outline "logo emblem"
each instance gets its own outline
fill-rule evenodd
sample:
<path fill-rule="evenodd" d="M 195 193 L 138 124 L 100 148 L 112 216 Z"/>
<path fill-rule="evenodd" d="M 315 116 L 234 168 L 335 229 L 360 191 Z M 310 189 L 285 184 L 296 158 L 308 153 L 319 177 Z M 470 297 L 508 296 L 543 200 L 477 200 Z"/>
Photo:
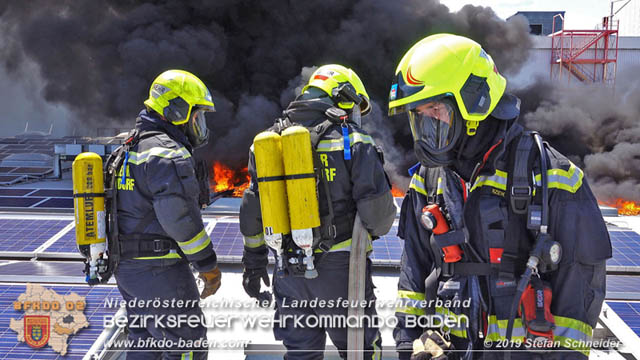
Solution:
<path fill-rule="evenodd" d="M 398 84 L 393 84 L 391 87 L 389 97 L 390 100 L 395 100 L 397 96 L 397 92 Z"/>
<path fill-rule="evenodd" d="M 40 348 L 44 346 L 48 343 L 50 336 L 50 316 L 32 315 L 26 315 L 24 318 L 24 335 L 25 341 L 31 348 Z"/>
<path fill-rule="evenodd" d="M 410 85 L 418 86 L 419 85 L 423 85 L 424 83 L 424 82 L 419 80 L 414 77 L 411 70 L 411 66 L 410 65 L 407 71 L 407 83 Z"/>

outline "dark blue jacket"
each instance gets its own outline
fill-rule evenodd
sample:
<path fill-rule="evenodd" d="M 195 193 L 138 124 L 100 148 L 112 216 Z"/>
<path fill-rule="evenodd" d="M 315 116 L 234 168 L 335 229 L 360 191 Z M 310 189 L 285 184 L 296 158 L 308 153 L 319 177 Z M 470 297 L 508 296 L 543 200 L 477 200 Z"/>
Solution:
<path fill-rule="evenodd" d="M 540 276 L 551 285 L 553 296 L 551 311 L 555 318 L 554 338 L 573 352 L 558 353 L 563 358 L 586 358 L 590 350 L 574 346 L 569 340 L 586 341 L 590 339 L 605 297 L 605 262 L 612 254 L 609 235 L 596 201 L 581 170 L 551 147 L 548 151 L 550 162 L 547 175 L 550 192 L 549 232 L 562 246 L 564 254 L 557 270 Z M 393 333 L 398 349 L 410 349 L 412 341 L 420 336 L 425 329 L 406 325 L 409 316 L 433 313 L 460 315 L 461 309 L 429 308 L 425 294 L 426 280 L 436 269 L 436 258 L 443 255 L 434 252 L 430 242 L 432 234 L 420 224 L 420 216 L 429 199 L 437 199 L 437 195 L 447 191 L 461 192 L 462 187 L 458 177 L 450 170 L 420 168 L 413 176 L 402 207 L 398 235 L 405 240 L 398 289 L 398 302 L 403 305 L 395 310 L 399 323 Z M 445 206 L 461 206 L 470 245 L 485 263 L 491 263 L 491 253 L 496 266 L 501 266 L 502 257 L 496 255 L 512 242 L 516 242 L 515 280 L 519 279 L 534 241 L 533 234 L 526 228 L 526 215 L 518 215 L 511 211 L 508 199 L 512 162 L 507 161 L 515 150 L 516 138 L 500 155 L 491 155 L 477 178 L 471 180 L 467 202 Z M 479 329 L 488 340 L 497 341 L 505 338 L 509 311 L 515 290 L 515 282 L 493 275 L 478 277 L 486 308 L 478 303 L 472 304 L 479 308 Z M 466 349 L 471 337 L 466 326 L 448 329 L 458 349 Z M 453 293 L 444 286 L 447 277 L 439 276 L 437 298 L 449 299 Z M 524 331 L 521 321 L 517 315 L 512 339 L 523 339 Z M 540 174 L 537 158 L 532 165 L 535 176 L 536 191 L 540 191 Z M 471 281 L 469 277 L 462 276 L 452 279 L 461 284 Z M 482 341 L 469 345 L 475 349 L 483 349 Z"/>
<path fill-rule="evenodd" d="M 123 185 L 122 180 L 124 172 L 120 169 L 116 180 L 118 185 L 118 223 L 122 242 L 137 234 L 175 241 L 176 249 L 160 256 L 135 257 L 141 261 L 154 262 L 160 264 L 170 264 L 186 260 L 192 263 L 197 270 L 202 272 L 212 270 L 216 265 L 216 255 L 208 235 L 205 231 L 198 201 L 199 187 L 194 168 L 195 164 L 191 152 L 191 147 L 185 135 L 175 126 L 165 122 L 152 113 L 143 110 L 137 118 L 136 125 L 142 136 L 141 140 L 130 150 L 126 168 L 126 174 Z M 156 132 L 151 136 L 145 137 L 144 132 Z"/>

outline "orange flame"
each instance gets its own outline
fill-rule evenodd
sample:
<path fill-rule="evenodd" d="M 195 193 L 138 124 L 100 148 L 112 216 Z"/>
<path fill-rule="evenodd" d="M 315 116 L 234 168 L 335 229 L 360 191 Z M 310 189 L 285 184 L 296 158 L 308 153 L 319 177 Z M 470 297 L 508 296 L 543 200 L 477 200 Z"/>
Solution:
<path fill-rule="evenodd" d="M 619 198 L 607 201 L 600 202 L 604 205 L 616 208 L 618 209 L 618 214 L 621 215 L 632 215 L 630 216 L 640 215 L 640 204 L 635 202 Z"/>
<path fill-rule="evenodd" d="M 398 197 L 402 198 L 405 196 L 405 192 L 395 185 L 393 185 L 391 190 L 393 197 Z"/>
<path fill-rule="evenodd" d="M 245 189 L 249 186 L 250 177 L 248 173 L 247 167 L 236 171 L 219 162 L 214 162 L 212 172 L 213 177 L 212 190 L 215 192 L 222 192 L 224 191 L 233 190 L 232 197 L 242 197 Z"/>

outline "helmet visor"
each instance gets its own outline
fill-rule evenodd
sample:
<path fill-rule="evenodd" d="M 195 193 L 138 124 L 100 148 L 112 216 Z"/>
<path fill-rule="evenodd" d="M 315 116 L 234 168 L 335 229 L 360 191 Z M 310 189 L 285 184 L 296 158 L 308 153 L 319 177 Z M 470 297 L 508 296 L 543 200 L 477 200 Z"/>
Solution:
<path fill-rule="evenodd" d="M 208 129 L 206 124 L 206 120 L 205 113 L 210 110 L 202 108 L 193 108 L 191 118 L 187 126 L 187 135 L 191 143 L 194 148 L 204 145 L 208 139 Z"/>
<path fill-rule="evenodd" d="M 460 121 L 455 117 L 454 106 L 447 100 L 429 102 L 419 106 L 409 111 L 409 119 L 412 135 L 415 142 L 421 141 L 431 150 L 436 152 L 448 150 L 454 141 L 455 134 L 454 130 L 456 126 L 455 121 Z"/>

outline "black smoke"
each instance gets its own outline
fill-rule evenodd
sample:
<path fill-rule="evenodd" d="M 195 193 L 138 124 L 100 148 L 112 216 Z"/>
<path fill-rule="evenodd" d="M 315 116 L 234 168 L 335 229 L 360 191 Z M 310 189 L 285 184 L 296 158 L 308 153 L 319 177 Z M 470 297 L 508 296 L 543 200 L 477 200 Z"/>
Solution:
<path fill-rule="evenodd" d="M 372 99 L 374 111 L 365 121 L 377 140 L 385 147 L 389 168 L 399 176 L 414 161 L 406 119 L 386 117 L 388 90 L 395 67 L 404 53 L 417 41 L 430 34 L 446 32 L 467 36 L 479 41 L 494 58 L 500 72 L 515 72 L 527 58 L 527 51 L 531 44 L 526 21 L 520 17 L 504 22 L 490 8 L 467 5 L 455 14 L 436 0 L 286 1 L 238 1 L 170 0 L 145 2 L 126 0 L 84 1 L 63 1 L 31 0 L 0 2 L 0 27 L 3 46 L 0 50 L 0 63 L 10 72 L 18 72 L 25 63 L 35 63 L 43 81 L 41 94 L 48 102 L 65 105 L 74 115 L 75 127 L 92 135 L 92 129 L 110 124 L 116 127 L 131 126 L 147 95 L 150 82 L 162 71 L 172 68 L 181 68 L 198 74 L 212 90 L 218 112 L 208 118 L 213 135 L 210 146 L 202 152 L 209 160 L 221 160 L 236 168 L 246 163 L 248 147 L 256 133 L 272 123 L 310 74 L 312 67 L 328 63 L 339 63 L 352 68 L 360 75 Z"/>
<path fill-rule="evenodd" d="M 636 80 L 639 67 L 617 74 L 616 87 L 593 84 L 588 85 L 564 86 L 556 82 L 552 83 L 538 78 L 533 85 L 515 91 L 522 100 L 522 121 L 529 128 L 540 131 L 551 144 L 584 170 L 598 199 L 605 201 L 610 201 L 619 198 L 640 202 L 640 86 Z"/>

